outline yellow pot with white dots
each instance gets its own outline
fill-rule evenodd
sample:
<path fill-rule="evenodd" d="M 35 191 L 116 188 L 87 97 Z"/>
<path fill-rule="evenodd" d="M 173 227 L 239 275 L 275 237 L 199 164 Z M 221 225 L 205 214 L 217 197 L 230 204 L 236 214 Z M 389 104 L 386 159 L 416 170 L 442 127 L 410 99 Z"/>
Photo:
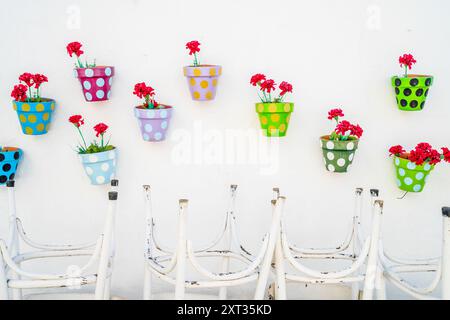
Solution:
<path fill-rule="evenodd" d="M 17 113 L 22 130 L 23 133 L 27 135 L 39 135 L 46 134 L 49 130 L 52 114 L 55 108 L 55 101 L 51 99 L 41 98 L 40 101 L 23 101 L 25 102 L 17 101 L 13 101 L 13 108 Z"/>
<path fill-rule="evenodd" d="M 184 67 L 184 74 L 187 78 L 188 84 L 192 99 L 196 101 L 209 101 L 214 99 L 216 95 L 217 90 L 218 80 L 222 72 L 222 67 L 218 65 L 201 65 L 197 66 L 188 66 Z"/>
<path fill-rule="evenodd" d="M 290 119 L 291 114 L 294 108 L 294 104 L 290 102 L 278 102 L 264 103 L 256 103 L 256 112 L 258 113 L 261 126 L 264 135 L 270 137 L 283 137 L 286 135 Z"/>

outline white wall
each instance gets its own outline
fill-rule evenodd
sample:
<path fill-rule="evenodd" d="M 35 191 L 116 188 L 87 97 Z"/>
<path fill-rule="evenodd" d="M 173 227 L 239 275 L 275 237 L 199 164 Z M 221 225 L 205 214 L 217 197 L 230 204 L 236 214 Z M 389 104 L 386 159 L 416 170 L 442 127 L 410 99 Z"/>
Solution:
<path fill-rule="evenodd" d="M 450 166 L 438 165 L 422 194 L 409 194 L 402 200 L 396 200 L 402 193 L 396 188 L 392 164 L 387 155 L 388 146 L 399 143 L 410 149 L 418 142 L 427 141 L 436 146 L 450 145 L 448 129 L 450 91 L 446 89 L 450 84 L 449 44 L 448 1 L 393 1 L 367 0 L 277 1 L 138 1 L 5 1 L 0 12 L 1 48 L 0 98 L 3 106 L 0 115 L 0 145 L 20 146 L 26 152 L 17 180 L 18 209 L 28 231 L 38 242 L 85 241 L 96 237 L 103 222 L 107 187 L 91 187 L 73 150 L 78 136 L 66 119 L 73 114 L 83 114 L 89 127 L 100 121 L 109 124 L 113 142 L 119 149 L 118 175 L 121 181 L 117 231 L 117 254 L 113 293 L 132 298 L 140 298 L 143 278 L 143 212 L 141 185 L 148 182 L 153 188 L 155 214 L 160 222 L 160 239 L 173 246 L 178 199 L 185 196 L 191 200 L 190 231 L 195 244 L 206 243 L 220 230 L 229 183 L 239 183 L 238 206 L 242 238 L 252 248 L 257 248 L 262 235 L 268 228 L 271 187 L 278 186 L 287 197 L 286 217 L 292 241 L 305 246 L 337 243 L 343 237 L 351 215 L 353 189 L 358 186 L 380 188 L 385 204 L 383 235 L 388 250 L 405 257 L 438 256 L 441 245 L 441 206 L 450 204 L 449 192 Z M 295 85 L 292 99 L 296 107 L 287 136 L 279 144 L 279 169 L 273 174 L 262 174 L 259 165 L 176 164 L 172 153 L 178 142 L 172 139 L 183 129 L 193 132 L 196 126 L 202 126 L 203 133 L 224 135 L 226 129 L 258 129 L 259 123 L 253 107 L 258 98 L 249 83 L 250 75 L 262 71 L 279 81 L 286 80 Z M 8 96 L 19 75 L 24 71 L 45 73 L 51 81 L 42 88 L 45 95 L 58 101 L 50 134 L 35 137 L 22 135 Z M 327 110 L 336 106 L 343 108 L 349 120 L 359 123 L 365 130 L 351 173 L 341 175 L 325 172 L 318 137 L 333 129 L 326 117 Z M 106 103 L 86 103 L 72 71 L 73 62 L 66 53 L 65 45 L 73 40 L 83 42 L 86 56 L 116 67 L 111 100 Z M 132 94 L 133 84 L 144 80 L 156 88 L 158 100 L 176 107 L 167 142 L 147 143 L 142 140 L 132 110 L 138 101 Z M 414 71 L 436 76 L 426 107 L 421 113 L 398 112 L 389 77 L 402 72 L 396 60 L 404 52 L 412 52 L 418 61 Z M 208 104 L 191 101 L 181 68 L 190 62 L 183 44 L 194 38 L 202 42 L 201 61 L 223 65 L 223 71 L 216 100 Z M 6 233 L 6 191 L 0 191 L 0 236 Z"/>

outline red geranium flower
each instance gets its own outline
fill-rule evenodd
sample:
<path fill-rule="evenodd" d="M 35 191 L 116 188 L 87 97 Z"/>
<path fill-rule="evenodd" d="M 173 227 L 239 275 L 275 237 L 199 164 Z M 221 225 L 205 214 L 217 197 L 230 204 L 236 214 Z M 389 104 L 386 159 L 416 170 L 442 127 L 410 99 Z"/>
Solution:
<path fill-rule="evenodd" d="M 338 109 L 333 109 L 328 112 L 328 118 L 329 120 L 339 117 L 343 117 L 344 115 L 342 109 L 340 109 L 336 108 Z"/>
<path fill-rule="evenodd" d="M 96 137 L 100 136 L 98 135 L 103 135 L 106 131 L 108 128 L 108 126 L 107 125 L 103 123 L 100 123 L 94 126 L 94 130 L 96 131 Z"/>
<path fill-rule="evenodd" d="M 337 134 L 346 135 L 346 132 L 350 131 L 351 133 L 352 126 L 350 122 L 346 120 L 344 120 L 337 124 L 335 131 Z"/>
<path fill-rule="evenodd" d="M 412 55 L 410 54 L 403 54 L 403 56 L 400 56 L 399 59 L 400 66 L 408 67 L 410 69 L 415 62 L 416 64 L 416 61 Z"/>
<path fill-rule="evenodd" d="M 70 122 L 76 126 L 77 127 L 79 127 L 84 124 L 84 120 L 81 115 L 73 115 L 69 118 L 69 122 Z"/>
<path fill-rule="evenodd" d="M 266 91 L 268 93 L 275 90 L 275 87 L 276 83 L 271 79 L 267 79 L 269 80 L 264 80 L 260 85 L 262 91 Z"/>
<path fill-rule="evenodd" d="M 437 150 L 433 149 L 430 151 L 429 158 L 429 163 L 433 165 L 439 163 L 441 160 L 441 156 L 439 152 Z"/>
<path fill-rule="evenodd" d="M 351 125 L 351 132 L 350 134 L 359 138 L 361 137 L 363 133 L 363 129 L 358 125 Z"/>
<path fill-rule="evenodd" d="M 33 74 L 33 79 L 35 88 L 38 89 L 42 83 L 47 82 L 48 82 L 48 78 L 44 75 L 40 74 L 35 74 L 34 76 Z"/>
<path fill-rule="evenodd" d="M 15 85 L 14 88 L 11 93 L 11 97 L 13 97 L 15 101 L 19 101 L 23 102 L 26 101 L 27 97 L 27 86 L 26 86 L 22 84 L 17 84 L 19 85 Z"/>
<path fill-rule="evenodd" d="M 400 155 L 404 153 L 405 153 L 405 151 L 401 145 L 395 145 L 397 146 L 392 146 L 389 150 L 390 156 L 393 155 L 399 156 Z"/>
<path fill-rule="evenodd" d="M 251 78 L 250 83 L 254 86 L 255 86 L 261 82 L 262 81 L 266 79 L 266 76 L 263 74 L 258 74 L 260 73 L 253 75 Z"/>
<path fill-rule="evenodd" d="M 155 95 L 154 90 L 152 87 L 148 86 L 143 82 L 142 83 L 138 83 L 135 85 L 133 94 L 139 97 L 140 98 L 144 98 L 148 95 L 151 96 Z"/>
<path fill-rule="evenodd" d="M 33 75 L 30 73 L 26 72 L 19 76 L 19 80 L 24 82 L 28 87 L 31 87 L 33 84 Z"/>
<path fill-rule="evenodd" d="M 292 93 L 293 87 L 292 85 L 285 81 L 282 81 L 279 86 L 280 91 L 281 89 L 280 96 L 281 96 L 285 95 L 287 92 Z"/>
<path fill-rule="evenodd" d="M 446 147 L 442 147 L 444 148 L 441 148 L 443 152 L 443 156 L 445 161 L 448 162 L 450 162 L 450 150 Z"/>
<path fill-rule="evenodd" d="M 70 42 L 66 47 L 68 54 L 69 54 L 71 58 L 73 53 L 74 54 L 78 57 L 85 52 L 81 50 L 82 44 L 78 42 Z"/>
<path fill-rule="evenodd" d="M 189 51 L 189 55 L 196 54 L 194 53 L 200 52 L 200 47 L 199 49 L 200 44 L 199 42 L 194 40 L 195 41 L 191 41 L 186 44 L 186 49 L 190 50 Z"/>

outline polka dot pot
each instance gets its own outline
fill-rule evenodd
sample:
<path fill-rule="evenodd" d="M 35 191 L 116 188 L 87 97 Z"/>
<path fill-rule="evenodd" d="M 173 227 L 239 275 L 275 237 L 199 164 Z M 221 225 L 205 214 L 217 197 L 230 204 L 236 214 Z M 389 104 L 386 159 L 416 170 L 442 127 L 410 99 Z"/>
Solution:
<path fill-rule="evenodd" d="M 188 66 L 184 67 L 184 74 L 187 78 L 187 80 L 192 99 L 196 101 L 206 101 L 213 100 L 216 95 L 216 91 L 218 83 L 218 79 L 222 72 L 222 67 L 215 65 L 204 65 L 196 67 Z"/>
<path fill-rule="evenodd" d="M 172 113 L 173 107 L 163 105 L 164 108 L 150 109 L 145 109 L 141 107 L 135 107 L 135 116 L 137 117 L 142 137 L 145 141 L 152 141 L 152 142 L 165 140 Z"/>
<path fill-rule="evenodd" d="M 85 171 L 90 180 L 92 185 L 99 185 L 108 184 L 115 177 L 116 161 L 116 149 L 98 153 L 84 154 L 79 155 Z"/>
<path fill-rule="evenodd" d="M 392 84 L 395 91 L 397 104 L 399 109 L 405 111 L 419 111 L 423 109 L 425 104 L 426 97 L 428 96 L 429 89 L 433 82 L 433 76 L 415 75 L 408 75 L 408 77 L 398 77 L 396 76 L 392 77 Z"/>
<path fill-rule="evenodd" d="M 0 147 L 0 185 L 4 185 L 8 180 L 14 180 L 19 162 L 21 159 L 23 154 L 21 149 L 13 147 Z"/>
<path fill-rule="evenodd" d="M 396 172 L 397 185 L 401 190 L 409 192 L 421 192 L 423 189 L 427 180 L 429 173 L 434 169 L 434 165 L 430 165 L 429 163 L 425 163 L 422 165 L 417 165 L 409 160 L 397 157 L 394 157 L 394 164 Z"/>
<path fill-rule="evenodd" d="M 13 108 L 16 110 L 23 133 L 27 135 L 40 135 L 45 134 L 48 132 L 50 125 L 52 113 L 55 108 L 55 102 L 54 100 L 42 98 L 42 102 L 25 102 L 13 101 Z"/>
<path fill-rule="evenodd" d="M 258 114 L 262 130 L 264 135 L 268 137 L 283 137 L 286 135 L 290 119 L 291 114 L 294 108 L 294 104 L 289 102 L 282 102 L 278 103 L 256 103 L 256 111 Z"/>
<path fill-rule="evenodd" d="M 321 144 L 323 155 L 324 162 L 325 166 L 328 171 L 333 172 L 343 173 L 347 172 L 349 167 L 352 163 L 357 149 L 359 140 L 338 141 L 334 141 L 329 140 L 329 136 L 322 136 L 321 139 Z"/>
<path fill-rule="evenodd" d="M 87 102 L 93 102 L 109 100 L 111 93 L 111 89 L 114 72 L 114 67 L 110 66 L 97 66 L 99 67 L 85 68 L 78 68 L 74 70 L 75 76 L 79 79 L 82 89 L 84 97 Z"/>

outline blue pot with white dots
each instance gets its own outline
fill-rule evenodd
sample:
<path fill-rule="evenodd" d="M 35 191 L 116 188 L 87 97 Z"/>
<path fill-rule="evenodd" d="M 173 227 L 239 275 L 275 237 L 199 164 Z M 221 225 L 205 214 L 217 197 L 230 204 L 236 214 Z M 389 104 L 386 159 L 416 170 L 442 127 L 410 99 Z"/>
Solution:
<path fill-rule="evenodd" d="M 135 107 L 135 115 L 138 120 L 139 125 L 142 137 L 146 141 L 152 141 L 152 142 L 165 140 L 169 124 L 172 114 L 173 107 L 165 105 L 159 105 L 158 108 L 151 109 L 147 109 L 142 107 Z"/>
<path fill-rule="evenodd" d="M 74 71 L 75 76 L 78 78 L 82 87 L 84 97 L 87 102 L 93 102 L 109 100 L 111 93 L 112 80 L 114 75 L 115 69 L 111 66 L 96 66 L 98 67 L 84 68 L 76 68 Z"/>
<path fill-rule="evenodd" d="M 116 159 L 116 149 L 111 150 L 97 153 L 83 154 L 79 154 L 85 171 L 90 180 L 92 185 L 98 185 L 109 184 L 111 180 L 115 179 Z"/>
<path fill-rule="evenodd" d="M 14 180 L 19 162 L 21 160 L 23 153 L 21 149 L 13 147 L 0 147 L 0 185 L 4 185 L 8 180 Z"/>
<path fill-rule="evenodd" d="M 13 101 L 13 108 L 17 113 L 21 127 L 23 133 L 27 135 L 42 135 L 47 133 L 50 127 L 51 120 L 52 114 L 55 108 L 55 101 L 51 99 L 41 98 L 41 102 L 29 102 Z"/>
<path fill-rule="evenodd" d="M 395 170 L 396 170 L 397 185 L 401 190 L 409 192 L 421 192 L 423 189 L 430 173 L 434 169 L 434 165 L 426 162 L 421 165 L 416 165 L 415 163 L 403 158 L 395 156 L 394 159 Z"/>

